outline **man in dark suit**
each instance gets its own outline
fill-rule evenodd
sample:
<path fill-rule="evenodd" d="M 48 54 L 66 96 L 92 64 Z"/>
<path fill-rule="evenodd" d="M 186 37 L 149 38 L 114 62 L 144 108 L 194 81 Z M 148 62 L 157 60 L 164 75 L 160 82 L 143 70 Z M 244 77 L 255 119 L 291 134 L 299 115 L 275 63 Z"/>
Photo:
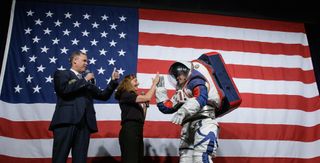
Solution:
<path fill-rule="evenodd" d="M 53 131 L 53 137 L 54 135 L 52 161 L 54 163 L 65 163 L 71 148 L 72 150 L 72 163 L 85 163 L 87 158 L 88 149 L 90 138 L 90 134 L 98 131 L 97 126 L 93 101 L 94 99 L 103 100 L 108 100 L 118 85 L 117 79 L 119 79 L 119 74 L 116 70 L 112 74 L 112 79 L 106 89 L 101 90 L 93 83 L 94 77 L 94 73 L 88 73 L 82 77 L 82 73 L 86 72 L 87 64 L 87 54 L 80 52 L 75 52 L 70 56 L 71 70 L 56 71 L 54 75 L 54 85 L 57 97 L 57 101 L 55 110 L 49 129 Z"/>

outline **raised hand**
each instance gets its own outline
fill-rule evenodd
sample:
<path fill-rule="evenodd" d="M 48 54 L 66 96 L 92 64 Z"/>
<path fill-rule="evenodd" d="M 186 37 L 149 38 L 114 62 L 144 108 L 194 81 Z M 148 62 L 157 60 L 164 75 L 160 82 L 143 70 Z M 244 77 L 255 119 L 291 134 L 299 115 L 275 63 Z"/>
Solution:
<path fill-rule="evenodd" d="M 120 74 L 119 73 L 116 69 L 115 67 L 112 73 L 112 80 L 118 80 L 120 78 Z"/>

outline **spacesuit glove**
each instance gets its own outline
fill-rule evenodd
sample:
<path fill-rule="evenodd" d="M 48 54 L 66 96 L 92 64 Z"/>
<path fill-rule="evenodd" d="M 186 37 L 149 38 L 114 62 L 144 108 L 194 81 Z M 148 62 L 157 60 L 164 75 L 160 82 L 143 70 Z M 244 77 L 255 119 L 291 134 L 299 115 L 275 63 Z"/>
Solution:
<path fill-rule="evenodd" d="M 159 76 L 159 82 L 157 83 L 157 87 L 165 87 L 165 85 L 164 76 Z"/>
<path fill-rule="evenodd" d="M 171 121 L 172 121 L 172 123 L 179 125 L 181 125 L 184 119 L 187 115 L 188 111 L 187 113 L 187 110 L 182 107 L 174 114 L 174 115 Z"/>
<path fill-rule="evenodd" d="M 156 102 L 159 103 L 167 100 L 168 98 L 167 93 L 167 89 L 164 87 L 158 87 L 157 86 L 155 95 L 156 97 Z"/>

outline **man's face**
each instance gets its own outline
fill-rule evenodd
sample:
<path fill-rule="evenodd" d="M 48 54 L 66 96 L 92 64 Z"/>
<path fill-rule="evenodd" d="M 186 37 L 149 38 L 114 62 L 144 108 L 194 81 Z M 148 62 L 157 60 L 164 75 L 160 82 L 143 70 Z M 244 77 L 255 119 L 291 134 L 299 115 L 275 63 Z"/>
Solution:
<path fill-rule="evenodd" d="M 73 62 L 72 64 L 72 68 L 80 73 L 84 72 L 86 70 L 87 66 L 87 56 L 82 54 L 80 55 L 75 57 Z"/>
<path fill-rule="evenodd" d="M 186 80 L 187 82 L 187 78 L 184 74 L 180 74 L 177 78 L 178 84 L 181 85 L 185 84 Z"/>

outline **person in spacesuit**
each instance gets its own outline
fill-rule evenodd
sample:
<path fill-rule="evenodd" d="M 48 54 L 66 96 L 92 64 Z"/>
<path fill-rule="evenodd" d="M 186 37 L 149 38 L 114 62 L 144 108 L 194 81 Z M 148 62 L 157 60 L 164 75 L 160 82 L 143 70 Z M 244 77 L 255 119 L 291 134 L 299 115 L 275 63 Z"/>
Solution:
<path fill-rule="evenodd" d="M 212 159 L 215 157 L 218 146 L 218 131 L 219 129 L 217 121 L 216 122 L 214 109 L 220 106 L 222 96 L 217 87 L 208 81 L 208 76 L 203 75 L 199 70 L 201 69 L 201 65 L 191 62 L 174 62 L 169 69 L 169 81 L 175 86 L 176 90 L 175 94 L 169 99 L 167 95 L 167 91 L 164 85 L 164 80 L 160 80 L 156 90 L 156 96 L 157 106 L 160 111 L 165 114 L 170 114 L 175 113 L 172 119 L 172 123 L 182 126 L 179 150 L 180 159 L 180 163 L 213 163 Z"/>

